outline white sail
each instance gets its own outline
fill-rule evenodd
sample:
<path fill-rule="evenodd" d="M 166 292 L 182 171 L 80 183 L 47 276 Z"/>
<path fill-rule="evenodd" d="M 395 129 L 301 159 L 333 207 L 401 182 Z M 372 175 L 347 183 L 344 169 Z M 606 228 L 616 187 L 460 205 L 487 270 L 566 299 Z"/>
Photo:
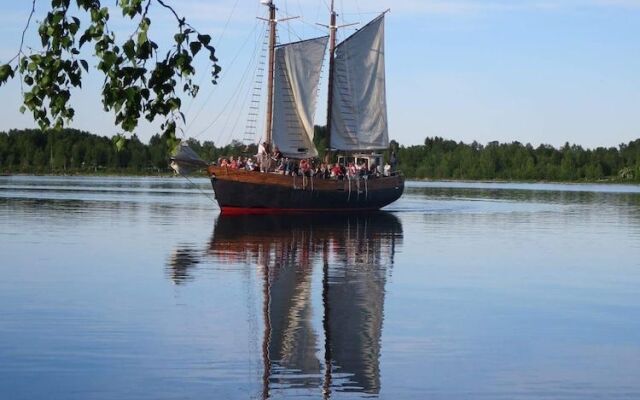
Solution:
<path fill-rule="evenodd" d="M 275 51 L 274 101 L 273 106 L 272 141 L 286 157 L 305 158 L 316 157 L 318 153 L 313 142 L 314 128 L 313 121 L 317 100 L 317 91 L 323 59 L 328 41 L 327 36 L 278 46 Z"/>
<path fill-rule="evenodd" d="M 331 123 L 331 147 L 340 150 L 376 150 L 388 147 L 388 133 L 385 80 L 384 47 L 384 15 L 382 15 L 336 46 L 334 70 Z"/>

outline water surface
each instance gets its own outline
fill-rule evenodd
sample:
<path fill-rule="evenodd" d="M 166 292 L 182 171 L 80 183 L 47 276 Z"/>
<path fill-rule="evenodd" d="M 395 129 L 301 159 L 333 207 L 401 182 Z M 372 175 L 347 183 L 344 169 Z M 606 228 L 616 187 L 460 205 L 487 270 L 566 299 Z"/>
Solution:
<path fill-rule="evenodd" d="M 640 390 L 640 186 L 411 182 L 402 198 L 379 214 L 357 216 L 220 217 L 206 179 L 38 177 L 0 177 L 0 399 L 41 399 L 366 398 L 497 399 L 638 399 Z"/>

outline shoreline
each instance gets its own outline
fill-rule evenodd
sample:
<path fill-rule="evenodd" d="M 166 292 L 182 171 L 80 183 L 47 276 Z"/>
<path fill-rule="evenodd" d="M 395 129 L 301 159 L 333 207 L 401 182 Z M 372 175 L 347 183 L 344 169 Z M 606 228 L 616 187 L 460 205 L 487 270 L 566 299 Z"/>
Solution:
<path fill-rule="evenodd" d="M 483 183 L 516 184 L 585 184 L 600 184 L 604 185 L 611 184 L 640 185 L 640 182 L 636 181 L 610 179 L 602 180 L 579 180 L 575 181 L 533 180 L 505 180 L 497 179 L 493 180 L 481 179 L 476 180 L 468 179 L 442 179 L 420 178 L 406 178 L 409 180 L 419 182 L 436 182 L 459 183 Z"/>
<path fill-rule="evenodd" d="M 480 179 L 476 180 L 470 179 L 455 179 L 445 178 L 441 179 L 425 178 L 418 178 L 406 177 L 407 181 L 424 182 L 468 183 L 482 183 L 489 184 L 493 183 L 502 184 L 588 184 L 614 185 L 618 184 L 631 185 L 640 185 L 639 181 L 613 179 L 565 181 L 527 180 Z M 163 179 L 172 178 L 182 178 L 184 177 L 170 172 L 154 174 L 118 173 L 113 172 L 97 173 L 24 173 L 26 172 L 10 173 L 4 172 L 0 174 L 0 178 L 16 176 L 60 177 L 102 177 L 106 178 L 113 177 L 161 178 Z M 205 174 L 200 175 L 190 174 L 188 178 L 207 178 Z"/>

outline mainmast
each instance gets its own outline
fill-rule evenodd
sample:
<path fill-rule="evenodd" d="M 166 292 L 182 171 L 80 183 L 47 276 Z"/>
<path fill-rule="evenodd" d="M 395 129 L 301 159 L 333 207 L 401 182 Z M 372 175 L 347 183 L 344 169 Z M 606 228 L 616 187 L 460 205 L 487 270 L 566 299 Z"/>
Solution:
<path fill-rule="evenodd" d="M 274 72 L 275 53 L 276 33 L 276 26 L 277 22 L 276 17 L 276 7 L 272 0 L 263 0 L 262 3 L 269 7 L 269 16 L 268 20 L 269 26 L 269 36 L 268 59 L 268 77 L 267 75 L 268 88 L 267 109 L 265 127 L 265 142 L 272 143 L 272 134 L 273 118 L 272 114 L 273 110 L 273 94 Z"/>
<path fill-rule="evenodd" d="M 329 65 L 328 88 L 327 117 L 327 122 L 326 127 L 327 131 L 328 155 L 328 160 L 331 161 L 331 134 L 332 112 L 333 90 L 334 69 L 335 59 L 336 33 L 337 29 L 336 20 L 337 14 L 334 8 L 334 0 L 331 0 L 330 20 L 329 29 Z"/>
<path fill-rule="evenodd" d="M 328 88 L 327 117 L 327 123 L 326 127 L 327 131 L 328 147 L 327 153 L 328 155 L 328 159 L 331 160 L 331 130 L 332 120 L 333 94 L 333 82 L 335 78 L 335 59 L 336 37 L 337 28 L 342 28 L 358 24 L 356 23 L 352 23 L 339 26 L 337 24 L 337 13 L 334 8 L 334 0 L 331 0 L 330 17 L 330 22 L 328 26 L 319 24 L 329 29 L 329 65 Z"/>

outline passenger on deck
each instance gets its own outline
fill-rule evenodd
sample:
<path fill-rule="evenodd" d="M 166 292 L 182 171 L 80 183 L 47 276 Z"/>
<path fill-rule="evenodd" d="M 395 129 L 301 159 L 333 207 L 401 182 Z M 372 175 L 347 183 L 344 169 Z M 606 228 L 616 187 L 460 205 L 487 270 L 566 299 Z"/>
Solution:
<path fill-rule="evenodd" d="M 386 163 L 384 167 L 383 174 L 386 178 L 387 177 L 391 175 L 391 165 L 388 163 Z"/>
<path fill-rule="evenodd" d="M 232 155 L 230 158 L 229 168 L 232 169 L 238 169 L 238 166 L 237 161 Z"/>
<path fill-rule="evenodd" d="M 284 168 L 284 175 L 289 175 L 290 173 L 290 165 L 288 157 L 284 157 L 282 161 L 282 164 Z"/>
<path fill-rule="evenodd" d="M 395 151 L 392 151 L 390 157 L 389 163 L 391 167 L 391 171 L 394 172 L 398 169 L 397 168 L 398 159 L 396 155 Z"/>
<path fill-rule="evenodd" d="M 329 175 L 329 170 L 326 163 L 322 162 L 324 163 L 321 163 L 319 168 L 318 171 L 319 178 L 323 179 L 327 179 Z"/>
<path fill-rule="evenodd" d="M 283 155 L 277 146 L 275 146 L 273 154 L 273 157 L 272 157 L 276 164 L 276 166 L 278 166 L 283 158 Z"/>
<path fill-rule="evenodd" d="M 353 178 L 357 176 L 357 169 L 354 163 L 355 162 L 350 162 L 348 166 L 347 172 L 347 176 L 350 178 Z"/>
<path fill-rule="evenodd" d="M 299 163 L 295 162 L 296 161 L 292 159 L 288 162 L 290 162 L 291 168 L 291 175 L 300 175 L 299 172 Z"/>
<path fill-rule="evenodd" d="M 330 173 L 330 177 L 334 179 L 342 179 L 343 175 L 342 169 L 339 163 L 335 163 L 335 164 L 331 169 Z"/>
<path fill-rule="evenodd" d="M 253 171 L 255 167 L 255 163 L 254 163 L 252 158 L 250 157 L 248 157 L 246 162 L 245 165 L 245 169 L 248 171 Z"/>
<path fill-rule="evenodd" d="M 306 159 L 302 159 L 300 162 L 300 166 L 299 168 L 302 175 L 305 176 L 310 177 L 311 175 L 311 166 L 308 160 Z"/>
<path fill-rule="evenodd" d="M 377 166 L 375 162 L 373 162 L 370 167 L 368 172 L 370 177 L 377 177 L 378 175 L 378 170 Z"/>
<path fill-rule="evenodd" d="M 258 147 L 258 151 L 256 155 L 257 162 L 259 166 L 261 172 L 265 172 L 264 167 L 265 167 L 264 160 L 266 156 L 267 155 L 265 146 L 265 142 L 261 142 Z"/>
<path fill-rule="evenodd" d="M 271 165 L 271 151 L 270 144 L 265 141 L 260 144 L 258 148 L 258 152 L 256 156 L 257 157 L 261 172 L 269 172 Z"/>

